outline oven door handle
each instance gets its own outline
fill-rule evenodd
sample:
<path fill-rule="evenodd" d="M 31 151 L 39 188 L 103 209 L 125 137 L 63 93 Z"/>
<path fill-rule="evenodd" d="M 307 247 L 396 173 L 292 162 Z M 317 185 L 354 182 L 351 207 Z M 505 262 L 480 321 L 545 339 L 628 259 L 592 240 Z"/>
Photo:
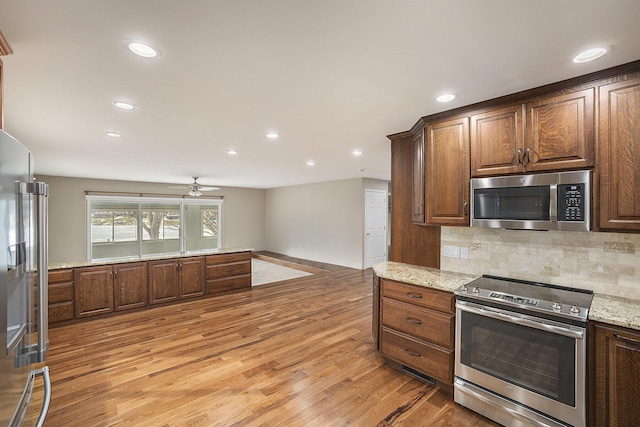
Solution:
<path fill-rule="evenodd" d="M 512 315 L 506 312 L 490 309 L 465 302 L 457 301 L 456 306 L 459 310 L 504 321 L 511 323 L 530 327 L 536 329 L 545 331 L 577 339 L 584 339 L 584 331 L 575 330 L 536 321 Z"/>

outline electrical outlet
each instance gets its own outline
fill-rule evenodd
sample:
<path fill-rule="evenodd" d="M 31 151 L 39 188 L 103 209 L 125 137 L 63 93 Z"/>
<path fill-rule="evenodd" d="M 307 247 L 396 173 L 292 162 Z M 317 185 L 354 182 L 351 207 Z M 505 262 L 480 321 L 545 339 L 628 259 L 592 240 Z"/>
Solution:
<path fill-rule="evenodd" d="M 468 259 L 469 257 L 469 251 L 468 247 L 460 247 L 460 258 L 463 259 Z"/>
<path fill-rule="evenodd" d="M 443 246 L 443 251 L 442 255 L 445 257 L 454 258 L 460 258 L 460 247 L 456 246 L 446 245 Z"/>

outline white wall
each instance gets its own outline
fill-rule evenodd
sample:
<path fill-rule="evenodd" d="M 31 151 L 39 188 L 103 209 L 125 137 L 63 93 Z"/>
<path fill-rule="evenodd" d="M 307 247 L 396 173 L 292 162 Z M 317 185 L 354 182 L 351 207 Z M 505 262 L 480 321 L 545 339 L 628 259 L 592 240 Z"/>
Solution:
<path fill-rule="evenodd" d="M 38 180 L 49 183 L 50 196 L 49 201 L 49 263 L 56 263 L 86 259 L 86 220 L 85 191 L 127 192 L 161 194 L 183 194 L 182 190 L 167 189 L 170 184 L 166 184 L 72 178 L 37 175 Z M 265 190 L 224 187 L 212 194 L 224 196 L 223 208 L 222 247 L 241 247 L 265 250 L 264 220 L 265 216 Z"/>
<path fill-rule="evenodd" d="M 385 181 L 356 178 L 344 180 L 284 187 L 266 190 L 265 205 L 265 224 L 266 246 L 271 251 L 294 257 L 362 269 L 364 264 L 364 188 L 387 189 L 389 184 Z"/>

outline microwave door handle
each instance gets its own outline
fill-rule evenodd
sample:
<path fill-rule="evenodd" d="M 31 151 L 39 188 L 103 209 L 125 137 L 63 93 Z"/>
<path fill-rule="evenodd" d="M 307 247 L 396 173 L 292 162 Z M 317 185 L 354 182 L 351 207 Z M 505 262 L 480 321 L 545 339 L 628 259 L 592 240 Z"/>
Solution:
<path fill-rule="evenodd" d="M 549 195 L 550 198 L 549 203 L 549 218 L 551 222 L 557 222 L 558 215 L 557 214 L 557 184 L 551 184 L 549 190 L 550 194 Z"/>

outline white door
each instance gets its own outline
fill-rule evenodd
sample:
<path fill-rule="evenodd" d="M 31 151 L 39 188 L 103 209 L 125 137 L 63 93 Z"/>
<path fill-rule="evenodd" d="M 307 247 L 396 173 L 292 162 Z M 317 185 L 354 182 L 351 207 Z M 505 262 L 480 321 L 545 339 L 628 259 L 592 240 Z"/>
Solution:
<path fill-rule="evenodd" d="M 365 269 L 370 267 L 376 263 L 386 261 L 387 235 L 386 237 L 387 213 L 387 192 L 383 190 L 366 189 L 365 193 Z"/>

